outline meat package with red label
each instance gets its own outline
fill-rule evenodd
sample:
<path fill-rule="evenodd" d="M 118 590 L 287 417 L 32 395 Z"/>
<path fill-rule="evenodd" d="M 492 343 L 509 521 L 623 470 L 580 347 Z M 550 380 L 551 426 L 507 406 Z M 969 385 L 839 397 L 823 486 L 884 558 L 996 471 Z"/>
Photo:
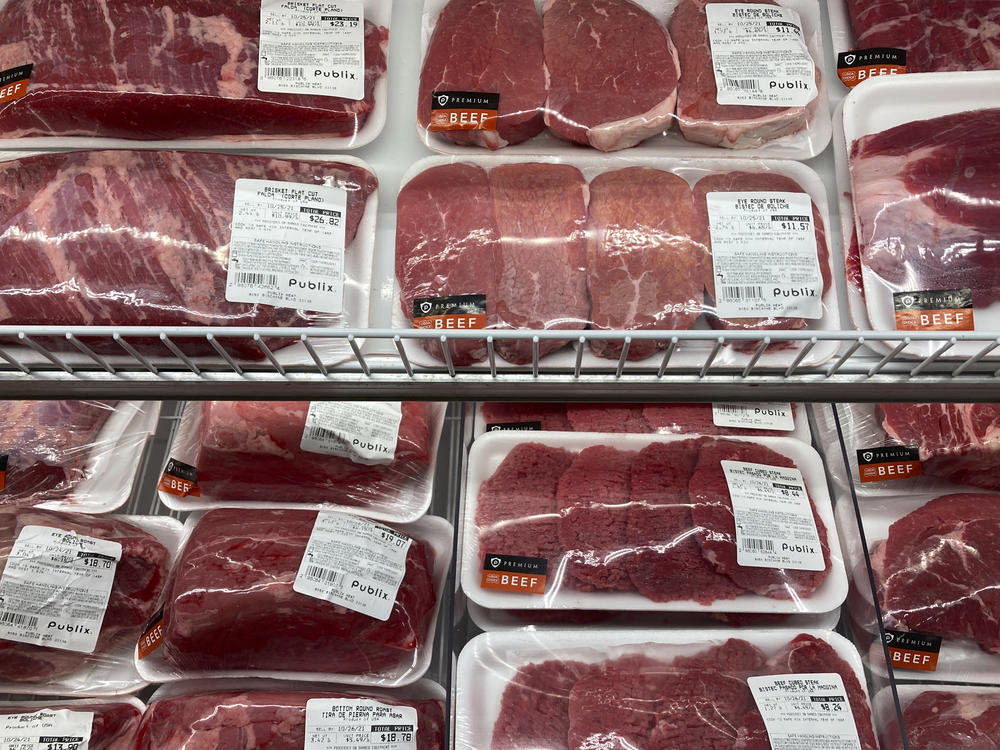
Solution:
<path fill-rule="evenodd" d="M 143 704 L 135 699 L 125 702 L 102 702 L 98 699 L 90 699 L 51 704 L 35 702 L 19 704 L 14 702 L 0 704 L 0 736 L 5 736 L 2 732 L 2 723 L 5 717 L 12 720 L 13 715 L 36 715 L 40 712 L 50 715 L 55 713 L 47 732 L 42 733 L 49 738 L 40 746 L 54 749 L 60 747 L 60 742 L 51 740 L 73 740 L 73 734 L 68 737 L 53 733 L 65 728 L 67 724 L 75 727 L 77 720 L 82 717 L 84 727 L 88 722 L 90 726 L 89 736 L 83 737 L 83 744 L 77 746 L 91 750 L 134 750 L 136 733 L 143 715 Z M 72 746 L 68 741 L 64 746 L 68 748 Z"/>
<path fill-rule="evenodd" d="M 944 687 L 923 689 L 908 685 L 906 691 L 921 690 L 907 704 L 900 694 L 903 707 L 902 718 L 906 736 L 906 749 L 911 750 L 948 750 L 952 748 L 967 748 L 971 750 L 992 750 L 1000 745 L 1000 694 L 987 688 L 966 687 L 949 689 Z M 890 720 L 882 738 L 882 747 L 886 750 L 905 750 L 898 723 Z"/>

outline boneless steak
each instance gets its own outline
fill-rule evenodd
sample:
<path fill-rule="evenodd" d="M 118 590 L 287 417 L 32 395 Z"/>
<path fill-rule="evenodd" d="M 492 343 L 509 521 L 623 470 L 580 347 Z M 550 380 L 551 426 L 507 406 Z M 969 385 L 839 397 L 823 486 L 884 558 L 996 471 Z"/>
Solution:
<path fill-rule="evenodd" d="M 261 92 L 258 87 L 258 53 L 260 29 L 260 3 L 253 0 L 156 0 L 140 4 L 125 0 L 67 3 L 56 0 L 10 0 L 0 14 L 0 71 L 33 63 L 27 96 L 0 105 L 0 136 L 7 138 L 39 135 L 116 137 L 143 140 L 194 138 L 353 136 L 367 121 L 375 105 L 375 82 L 385 74 L 388 30 L 364 21 L 364 97 L 358 100 L 324 96 Z"/>
<path fill-rule="evenodd" d="M 552 132 L 565 139 L 605 151 L 627 148 L 669 128 L 673 117 L 680 71 L 677 52 L 666 30 L 657 19 L 640 5 L 630 0 L 546 0 L 543 6 L 544 53 L 549 86 L 545 110 L 545 122 Z"/>
<path fill-rule="evenodd" d="M 575 661 L 551 660 L 522 666 L 507 684 L 501 697 L 500 712 L 493 729 L 491 750 L 568 750 L 567 738 L 570 724 L 569 707 L 571 689 L 587 670 L 586 664 Z"/>
<path fill-rule="evenodd" d="M 544 127 L 543 114 L 546 92 L 546 79 L 541 22 L 533 0 L 450 0 L 437 18 L 420 75 L 417 112 L 419 125 L 427 129 L 431 121 L 431 97 L 434 92 L 458 92 L 500 94 L 496 130 L 440 131 L 440 135 L 456 143 L 482 146 L 493 149 L 522 142 L 540 133 Z"/>
<path fill-rule="evenodd" d="M 651 431 L 644 418 L 641 404 L 615 403 L 567 403 L 566 414 L 572 431 L 611 433 L 647 433 Z"/>
<path fill-rule="evenodd" d="M 43 706 L 7 704 L 0 706 L 0 716 L 14 714 L 31 714 L 40 711 L 70 711 L 76 713 L 88 712 L 93 714 L 90 736 L 84 746 L 86 750 L 134 750 L 135 735 L 143 712 L 133 704 L 127 702 L 115 703 L 96 703 L 70 702 Z M 59 747 L 55 742 L 50 746 L 46 742 L 45 747 Z"/>
<path fill-rule="evenodd" d="M 760 435 L 787 436 L 789 431 L 749 428 L 720 427 L 714 423 L 712 403 L 648 403 L 643 405 L 643 416 L 649 427 L 649 431 L 667 434 L 691 434 L 714 435 L 724 434 L 735 435 Z M 796 415 L 796 405 L 792 404 L 792 414 Z"/>
<path fill-rule="evenodd" d="M 944 689 L 923 691 L 904 708 L 903 715 L 908 750 L 948 750 L 953 747 L 965 750 L 996 750 L 1000 745 L 1000 701 L 996 693 L 954 692 Z M 904 750 L 897 721 L 890 721 L 882 745 L 885 750 Z"/>
<path fill-rule="evenodd" d="M 165 583 L 171 554 L 156 538 L 132 524 L 115 517 L 99 517 L 34 509 L 27 510 L 0 509 L 0 574 L 5 565 L 15 541 L 25 526 L 41 526 L 75 533 L 93 538 L 110 540 L 122 544 L 121 560 L 116 565 L 114 580 L 95 650 L 91 654 L 0 639 L 0 680 L 24 683 L 46 683 L 80 669 L 91 667 L 106 659 L 118 657 L 115 653 L 137 639 L 156 606 Z"/>
<path fill-rule="evenodd" d="M 285 670 L 378 676 L 411 667 L 418 649 L 425 647 L 430 617 L 437 599 L 432 578 L 433 551 L 427 542 L 413 538 L 407 553 L 404 576 L 388 619 L 384 621 L 293 590 L 293 583 L 318 514 L 312 511 L 220 509 L 207 512 L 198 522 L 184 546 L 169 585 L 163 621 L 162 658 L 173 668 L 183 670 Z"/>
<path fill-rule="evenodd" d="M 559 431 L 571 429 L 567 416 L 566 404 L 558 403 L 502 402 L 484 402 L 478 406 L 486 429 L 490 430 L 492 426 L 531 423 L 538 423 L 541 431 Z"/>

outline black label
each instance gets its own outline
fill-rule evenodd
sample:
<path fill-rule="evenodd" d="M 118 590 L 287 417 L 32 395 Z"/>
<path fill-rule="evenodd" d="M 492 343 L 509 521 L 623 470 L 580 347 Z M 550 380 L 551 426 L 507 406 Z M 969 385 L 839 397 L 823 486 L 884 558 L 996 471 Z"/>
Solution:
<path fill-rule="evenodd" d="M 811 216 L 803 215 L 771 215 L 771 222 L 809 222 L 813 219 Z"/>
<path fill-rule="evenodd" d="M 10 83 L 29 79 L 33 68 L 33 64 L 28 64 L 5 70 L 0 72 L 0 88 Z"/>
<path fill-rule="evenodd" d="M 495 431 L 542 431 L 542 421 L 528 421 L 526 422 L 486 423 L 486 431 L 490 432 Z"/>
<path fill-rule="evenodd" d="M 486 294 L 467 294 L 446 297 L 418 298 L 413 300 L 413 318 L 454 315 L 485 315 L 487 311 Z"/>
<path fill-rule="evenodd" d="M 431 110 L 454 109 L 498 110 L 499 104 L 499 93 L 450 91 L 437 91 L 432 93 Z"/>
<path fill-rule="evenodd" d="M 82 743 L 85 738 L 77 736 L 78 737 L 70 736 L 40 736 L 38 739 L 38 743 L 43 744 L 59 744 Z"/>
<path fill-rule="evenodd" d="M 164 471 L 164 474 L 188 481 L 193 484 L 197 483 L 198 473 L 196 467 L 187 464 L 170 457 Z"/>
<path fill-rule="evenodd" d="M 410 732 L 414 730 L 413 725 L 372 725 L 370 731 L 373 732 Z"/>
<path fill-rule="evenodd" d="M 837 64 L 838 69 L 869 66 L 874 65 L 891 65 L 906 66 L 906 51 L 898 48 L 870 48 L 862 50 L 855 50 L 839 53 Z"/>
<path fill-rule="evenodd" d="M 893 463 L 907 461 L 920 461 L 919 448 L 915 446 L 886 446 L 882 447 L 857 449 L 857 459 L 859 466 L 886 463 Z"/>
<path fill-rule="evenodd" d="M 6 471 L 8 466 L 8 455 L 0 455 L 0 472 Z"/>
<path fill-rule="evenodd" d="M 971 289 L 954 289 L 950 290 L 936 290 L 893 293 L 894 311 L 925 310 L 957 310 L 973 308 Z"/>
<path fill-rule="evenodd" d="M 484 558 L 483 569 L 487 571 L 493 571 L 523 574 L 547 575 L 548 560 L 544 558 L 539 558 L 487 553 Z"/>
<path fill-rule="evenodd" d="M 900 649 L 922 651 L 936 654 L 940 652 L 943 637 L 936 635 L 910 631 L 901 631 L 886 629 L 885 633 L 886 645 Z"/>

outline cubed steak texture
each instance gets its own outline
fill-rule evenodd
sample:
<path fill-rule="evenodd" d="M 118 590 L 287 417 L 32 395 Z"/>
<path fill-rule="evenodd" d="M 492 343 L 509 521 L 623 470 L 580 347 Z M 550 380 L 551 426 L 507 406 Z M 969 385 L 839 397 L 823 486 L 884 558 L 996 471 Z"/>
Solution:
<path fill-rule="evenodd" d="M 5 705 L 0 708 L 0 715 L 36 713 L 40 710 L 57 711 L 89 712 L 93 714 L 91 730 L 86 750 L 134 750 L 135 737 L 142 715 L 141 709 L 127 702 L 89 703 L 56 703 L 42 707 L 35 705 L 29 706 Z M 52 747 L 59 747 L 54 742 Z"/>
<path fill-rule="evenodd" d="M 571 689 L 589 668 L 581 662 L 573 661 L 551 660 L 521 667 L 506 686 L 501 698 L 500 713 L 493 729 L 491 750 L 569 750 L 567 738 L 570 726 L 569 706 Z"/>
<path fill-rule="evenodd" d="M 572 431 L 611 433 L 647 433 L 651 431 L 644 418 L 641 404 L 599 403 L 568 403 L 566 407 L 566 414 Z"/>
<path fill-rule="evenodd" d="M 509 424 L 539 423 L 542 431 L 562 431 L 571 429 L 567 416 L 567 405 L 559 403 L 502 402 L 483 402 L 479 407 L 485 426 Z"/>
<path fill-rule="evenodd" d="M 765 435 L 777 436 L 788 435 L 787 431 L 747 428 L 719 427 L 714 423 L 712 403 L 671 403 L 655 404 L 649 403 L 643 405 L 643 417 L 649 426 L 651 432 L 657 432 L 666 434 L 739 435 Z M 796 407 L 793 403 L 792 410 L 795 416 Z"/>
<path fill-rule="evenodd" d="M 951 748 L 962 748 L 966 750 L 993 750 L 1000 745 L 1000 696 L 996 693 L 954 692 L 944 688 L 925 690 L 918 695 L 904 708 L 903 715 L 908 750 L 947 750 Z M 897 721 L 889 721 L 882 743 L 883 750 L 903 750 L 904 746 Z"/>

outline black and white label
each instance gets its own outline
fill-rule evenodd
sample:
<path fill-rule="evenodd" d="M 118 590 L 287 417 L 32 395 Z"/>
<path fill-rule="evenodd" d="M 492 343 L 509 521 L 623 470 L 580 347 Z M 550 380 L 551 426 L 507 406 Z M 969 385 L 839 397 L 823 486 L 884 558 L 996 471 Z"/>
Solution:
<path fill-rule="evenodd" d="M 344 189 L 329 186 L 239 178 L 236 182 L 226 295 L 228 301 L 260 304 L 330 313 L 341 313 L 343 308 L 345 235 L 347 195 Z"/>
<path fill-rule="evenodd" d="M 383 621 L 390 617 L 405 570 L 406 556 L 412 540 L 405 535 L 384 525 L 342 513 L 319 512 L 293 585 L 296 592 L 328 601 Z"/>
<path fill-rule="evenodd" d="M 712 403 L 713 422 L 716 426 L 729 428 L 762 429 L 785 431 L 790 431 L 794 429 L 794 422 L 792 408 L 790 403 L 755 402 L 734 402 L 730 403 Z"/>
<path fill-rule="evenodd" d="M 719 104 L 756 106 L 797 107 L 805 106 L 818 95 L 815 79 L 815 66 L 805 42 L 801 19 L 794 10 L 774 5 L 735 3 L 713 3 L 706 6 L 711 51 Z"/>
<path fill-rule="evenodd" d="M 415 707 L 387 705 L 372 699 L 309 699 L 306 704 L 305 750 L 417 750 L 418 713 Z"/>
<path fill-rule="evenodd" d="M 88 750 L 92 730 L 94 713 L 87 711 L 56 710 L 44 709 L 33 713 L 24 713 L 0 715 L 0 750 Z"/>
<path fill-rule="evenodd" d="M 542 421 L 525 421 L 523 422 L 512 422 L 486 423 L 485 428 L 487 432 L 506 431 L 542 431 Z"/>
<path fill-rule="evenodd" d="M 122 549 L 119 542 L 82 536 L 74 532 L 40 526 L 25 526 L 15 541 L 0 579 L 0 638 L 67 650 L 89 653 L 96 647 Z"/>
<path fill-rule="evenodd" d="M 764 722 L 773 750 L 860 750 L 861 746 L 853 714 L 841 676 L 835 673 L 809 673 L 749 677 L 747 681 Z"/>
<path fill-rule="evenodd" d="M 311 402 L 307 414 L 300 447 L 304 451 L 347 458 L 356 463 L 370 465 L 391 463 L 394 459 L 402 413 L 400 402 Z"/>
<path fill-rule="evenodd" d="M 260 39 L 258 61 L 258 91 L 323 95 L 359 100 L 365 97 L 364 26 L 364 3 L 357 0 L 330 2 L 322 0 L 261 0 Z"/>
<path fill-rule="evenodd" d="M 730 493 L 736 526 L 737 563 L 741 566 L 820 571 L 826 568 L 814 517 L 801 472 L 797 469 L 728 460 L 721 460 Z"/>
<path fill-rule="evenodd" d="M 706 195 L 715 282 L 717 314 L 720 318 L 777 317 L 821 318 L 823 285 L 819 264 L 811 198 L 806 193 L 772 192 L 713 192 Z"/>

